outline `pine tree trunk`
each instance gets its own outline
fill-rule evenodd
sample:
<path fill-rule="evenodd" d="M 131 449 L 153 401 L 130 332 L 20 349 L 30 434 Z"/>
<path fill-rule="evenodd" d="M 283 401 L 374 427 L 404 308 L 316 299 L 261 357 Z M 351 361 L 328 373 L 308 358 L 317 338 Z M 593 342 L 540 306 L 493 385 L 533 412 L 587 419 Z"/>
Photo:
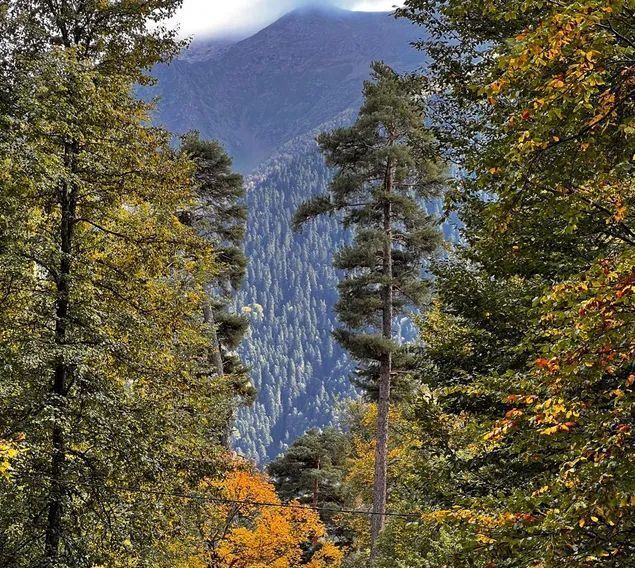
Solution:
<path fill-rule="evenodd" d="M 203 314 L 205 323 L 209 324 L 212 335 L 212 353 L 211 358 L 217 375 L 221 377 L 224 373 L 224 366 L 222 356 L 222 351 L 220 341 L 218 336 L 214 314 L 209 302 L 206 302 L 203 308 Z M 233 419 L 233 414 L 231 413 L 226 419 L 226 423 L 221 436 L 220 442 L 223 447 L 230 450 L 231 431 Z M 207 290 L 208 295 L 211 297 L 213 290 Z"/>
<path fill-rule="evenodd" d="M 380 359 L 379 395 L 377 409 L 377 433 L 375 459 L 375 469 L 373 493 L 373 514 L 371 523 L 371 558 L 376 556 L 376 543 L 384 527 L 387 495 L 387 465 L 388 443 L 388 429 L 391 383 L 392 357 L 389 352 Z M 393 270 L 392 253 L 392 226 L 391 222 L 392 212 L 391 202 L 387 200 L 384 205 L 383 218 L 385 238 L 383 252 L 383 275 L 386 282 L 383 289 L 382 334 L 385 339 L 392 340 L 393 299 L 392 274 Z M 393 165 L 388 164 L 385 186 L 386 193 L 391 193 L 393 185 Z"/>
<path fill-rule="evenodd" d="M 312 506 L 317 510 L 319 503 L 319 479 L 317 475 L 313 481 L 312 502 Z M 316 533 L 312 538 L 312 546 L 315 547 L 318 545 L 319 539 Z M 321 460 L 319 459 L 317 461 L 316 468 L 319 472 L 321 469 Z"/>
<path fill-rule="evenodd" d="M 317 509 L 319 502 L 319 481 L 318 477 L 316 477 L 313 482 L 312 501 L 313 507 Z M 321 463 L 320 465 L 320 460 L 318 460 L 316 469 L 319 471 L 320 469 Z"/>
<path fill-rule="evenodd" d="M 211 346 L 208 358 L 215 370 L 216 376 L 220 376 L 224 375 L 224 367 L 222 355 L 222 349 L 216 326 L 213 309 L 211 305 L 211 301 L 215 292 L 213 284 L 208 284 L 205 288 L 206 300 L 203 306 L 203 320 L 209 327 L 211 335 Z M 220 444 L 226 449 L 230 450 L 231 428 L 234 415 L 230 413 L 226 420 L 225 426 L 219 440 Z M 182 222 L 192 228 L 193 222 L 192 217 L 188 215 L 183 216 Z"/>
<path fill-rule="evenodd" d="M 224 374 L 224 370 L 221 347 L 216 328 L 215 320 L 212 308 L 207 301 L 203 308 L 204 322 L 210 325 L 212 336 L 212 359 L 216 372 L 216 374 L 220 376 Z M 211 295 L 211 291 L 207 293 Z"/>
<path fill-rule="evenodd" d="M 53 382 L 51 390 L 52 404 L 55 409 L 55 416 L 52 429 L 51 473 L 47 524 L 45 534 L 45 557 L 52 562 L 59 557 L 62 534 L 63 501 L 66 491 L 64 480 L 64 468 L 66 461 L 66 443 L 62 423 L 68 392 L 68 385 L 71 379 L 72 369 L 63 353 L 58 358 L 55 364 Z M 70 281 L 72 262 L 72 245 L 77 203 L 77 187 L 63 180 L 60 185 L 59 203 L 61 210 L 61 221 L 59 229 L 61 258 L 56 285 L 56 295 L 55 312 L 56 318 L 54 343 L 58 349 L 63 350 L 67 339 L 67 325 L 70 309 Z M 78 152 L 76 144 L 68 143 L 65 149 L 65 165 L 68 171 L 74 168 L 74 159 Z"/>

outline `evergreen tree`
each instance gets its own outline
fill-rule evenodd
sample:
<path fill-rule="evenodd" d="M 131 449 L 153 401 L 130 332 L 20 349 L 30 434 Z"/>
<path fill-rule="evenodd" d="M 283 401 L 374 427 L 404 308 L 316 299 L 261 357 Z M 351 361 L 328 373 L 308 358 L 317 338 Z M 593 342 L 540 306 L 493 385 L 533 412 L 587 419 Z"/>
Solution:
<path fill-rule="evenodd" d="M 385 520 L 388 424 L 392 376 L 398 369 L 400 347 L 395 340 L 394 318 L 411 307 L 422 307 L 428 287 L 422 277 L 424 262 L 433 255 L 440 242 L 437 221 L 425 211 L 424 200 L 439 196 L 442 188 L 444 168 L 435 153 L 435 143 L 424 124 L 424 104 L 421 81 L 413 77 L 401 77 L 383 63 L 374 63 L 372 77 L 364 86 L 364 101 L 355 125 L 320 135 L 319 142 L 328 164 L 336 170 L 327 194 L 316 197 L 302 205 L 296 215 L 294 224 L 298 227 L 311 218 L 326 214 L 337 214 L 346 228 L 353 231 L 353 243 L 339 250 L 334 265 L 346 274 L 338 286 L 340 297 L 336 309 L 343 326 L 335 332 L 337 340 L 359 361 L 360 376 L 377 382 L 378 408 L 372 531 L 373 545 L 383 528 Z"/>
<path fill-rule="evenodd" d="M 181 152 L 195 163 L 194 181 L 196 186 L 197 198 L 195 206 L 181 213 L 180 218 L 185 224 L 193 227 L 198 234 L 213 245 L 216 260 L 219 264 L 218 274 L 206 286 L 208 299 L 203 308 L 204 321 L 210 326 L 212 345 L 210 359 L 216 370 L 216 374 L 227 379 L 234 394 L 245 402 L 252 401 L 256 393 L 251 385 L 247 369 L 236 352 L 248 329 L 249 323 L 247 317 L 232 312 L 230 308 L 236 292 L 241 285 L 245 275 L 247 260 L 242 248 L 246 230 L 247 210 L 244 200 L 245 194 L 242 176 L 232 171 L 230 158 L 218 142 L 202 140 L 197 132 L 186 134 L 182 139 Z M 228 432 L 234 417 L 233 413 L 227 417 Z M 230 438 L 226 434 L 224 442 L 227 446 Z"/>
<path fill-rule="evenodd" d="M 332 534 L 334 530 L 332 519 L 335 511 L 341 508 L 346 502 L 344 483 L 345 464 L 350 452 L 350 442 L 348 436 L 332 428 L 328 428 L 323 431 L 310 430 L 296 440 L 285 453 L 268 465 L 267 470 L 273 479 L 280 497 L 286 501 L 294 501 L 320 508 L 320 515 Z"/>
<path fill-rule="evenodd" d="M 391 494 L 420 512 L 418 523 L 395 521 L 383 539 L 384 551 L 376 565 L 457 566 L 631 566 L 633 553 L 633 419 L 634 415 L 633 334 L 633 113 L 633 10 L 623 2 L 490 2 L 454 0 L 408 0 L 402 13 L 426 27 L 425 49 L 432 57 L 433 84 L 440 87 L 435 130 L 470 174 L 458 184 L 454 202 L 464 222 L 464 243 L 453 260 L 435 268 L 438 299 L 422 325 L 421 393 L 413 408 L 414 437 L 419 440 Z"/>

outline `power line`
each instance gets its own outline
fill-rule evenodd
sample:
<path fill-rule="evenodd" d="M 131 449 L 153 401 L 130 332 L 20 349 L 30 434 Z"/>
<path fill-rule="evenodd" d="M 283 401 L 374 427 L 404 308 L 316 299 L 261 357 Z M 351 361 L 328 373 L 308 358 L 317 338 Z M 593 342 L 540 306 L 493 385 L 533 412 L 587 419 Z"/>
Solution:
<path fill-rule="evenodd" d="M 163 491 L 139 488 L 109 486 L 104 484 L 101 489 L 109 489 L 114 491 L 118 491 L 162 497 L 169 497 L 188 500 L 206 502 L 218 504 L 239 505 L 245 505 L 264 508 L 274 508 L 304 510 L 312 510 L 318 512 L 326 512 L 336 514 L 349 514 L 367 516 L 383 515 L 380 513 L 356 509 L 334 508 L 288 503 L 278 503 L 224 498 L 192 493 Z M 420 517 L 424 512 L 393 512 L 389 511 L 382 514 L 387 517 L 407 518 L 413 518 Z M 77 486 L 77 485 L 89 488 L 95 488 L 95 485 L 86 482 L 74 480 L 69 484 Z M 106 481 L 104 480 L 95 479 L 95 481 Z"/>
<path fill-rule="evenodd" d="M 145 494 L 158 496 L 179 498 L 191 500 L 195 500 L 220 504 L 247 505 L 257 507 L 262 507 L 296 509 L 329 512 L 337 514 L 351 514 L 371 516 L 382 515 L 382 513 L 353 509 L 330 508 L 288 503 L 277 503 L 221 498 L 216 498 L 198 494 L 168 492 L 140 489 L 124 488 L 123 491 L 127 492 Z M 397 512 L 385 512 L 382 516 L 392 517 L 411 518 L 420 516 L 422 512 L 401 513 Z"/>
<path fill-rule="evenodd" d="M 96 477 L 94 481 L 101 481 L 103 484 L 101 488 L 131 493 L 150 495 L 161 497 L 171 497 L 181 499 L 219 504 L 247 505 L 255 507 L 284 508 L 288 509 L 311 510 L 319 512 L 326 512 L 336 514 L 349 514 L 365 516 L 380 516 L 402 518 L 414 518 L 419 517 L 424 514 L 423 511 L 405 512 L 393 512 L 389 511 L 381 513 L 356 509 L 334 508 L 288 503 L 279 503 L 223 498 L 193 493 L 164 491 L 147 489 L 116 486 L 106 486 L 105 479 Z M 78 486 L 77 485 L 89 488 L 95 488 L 95 484 L 74 480 L 69 484 Z"/>

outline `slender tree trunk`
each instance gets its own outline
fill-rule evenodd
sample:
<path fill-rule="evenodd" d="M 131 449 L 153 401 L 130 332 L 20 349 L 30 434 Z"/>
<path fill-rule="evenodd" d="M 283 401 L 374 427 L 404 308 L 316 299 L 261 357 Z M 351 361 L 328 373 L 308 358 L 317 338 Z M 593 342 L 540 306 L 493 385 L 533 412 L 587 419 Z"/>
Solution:
<path fill-rule="evenodd" d="M 319 504 L 319 478 L 316 476 L 313 482 L 312 499 L 312 504 L 316 511 Z M 317 535 L 313 535 L 312 540 L 312 546 L 317 546 L 319 540 Z M 317 461 L 316 468 L 319 472 L 321 469 L 321 460 L 319 459 Z"/>
<path fill-rule="evenodd" d="M 203 308 L 204 322 L 210 325 L 212 336 L 212 353 L 211 358 L 218 376 L 224 375 L 224 366 L 222 356 L 222 350 L 216 327 L 214 315 L 210 302 L 206 302 Z M 227 415 L 225 426 L 222 433 L 220 441 L 221 445 L 228 450 L 230 449 L 231 430 L 234 417 L 231 409 L 228 416 Z M 209 298 L 211 299 L 213 292 L 211 285 L 206 291 Z"/>
<path fill-rule="evenodd" d="M 391 352 L 381 357 L 380 365 L 379 394 L 377 409 L 377 433 L 375 459 L 375 470 L 373 492 L 373 512 L 371 524 L 371 558 L 376 557 L 376 543 L 384 527 L 387 495 L 387 465 L 388 443 L 388 428 L 390 401 L 392 358 Z M 392 205 L 388 199 L 384 205 L 383 218 L 385 238 L 383 249 L 383 275 L 386 282 L 383 288 L 382 334 L 385 339 L 392 340 L 393 298 L 393 288 L 392 283 L 393 273 L 392 250 Z M 386 193 L 391 193 L 393 186 L 393 180 L 394 172 L 392 164 L 388 163 L 385 187 Z"/>
<path fill-rule="evenodd" d="M 319 478 L 316 476 L 313 482 L 312 503 L 313 507 L 317 507 L 319 503 Z M 315 469 L 318 471 L 321 471 L 321 460 L 318 458 Z"/>
<path fill-rule="evenodd" d="M 221 376 L 224 374 L 224 370 L 221 347 L 216 328 L 216 324 L 212 308 L 207 301 L 203 308 L 204 322 L 210 325 L 212 336 L 212 359 L 217 375 Z M 209 290 L 208 294 L 211 298 L 211 293 Z"/>
<path fill-rule="evenodd" d="M 55 361 L 53 381 L 51 391 L 55 415 L 52 430 L 51 473 L 47 524 L 45 534 L 45 556 L 52 564 L 59 557 L 62 534 L 63 501 L 67 490 L 64 481 L 64 469 L 66 461 L 66 442 L 62 422 L 64 417 L 69 385 L 72 378 L 72 368 L 62 352 Z M 77 186 L 64 180 L 60 184 L 59 202 L 61 211 L 61 220 L 59 230 L 61 256 L 56 286 L 55 315 L 56 319 L 54 340 L 57 348 L 63 351 L 67 340 L 67 326 L 70 310 L 70 280 L 72 264 L 73 233 L 75 223 L 77 200 Z M 68 143 L 65 148 L 65 164 L 67 172 L 74 169 L 74 160 L 78 150 L 76 143 Z"/>
<path fill-rule="evenodd" d="M 313 490 L 312 501 L 313 507 L 317 507 L 318 506 L 319 498 L 319 482 L 317 478 L 313 480 Z"/>

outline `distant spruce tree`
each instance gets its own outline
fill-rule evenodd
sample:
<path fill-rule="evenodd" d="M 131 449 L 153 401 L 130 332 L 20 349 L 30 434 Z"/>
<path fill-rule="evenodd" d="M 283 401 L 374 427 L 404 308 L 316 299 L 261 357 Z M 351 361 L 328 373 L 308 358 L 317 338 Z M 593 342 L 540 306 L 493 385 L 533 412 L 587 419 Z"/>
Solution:
<path fill-rule="evenodd" d="M 343 478 L 345 471 L 345 463 L 350 454 L 350 440 L 349 436 L 331 427 L 322 431 L 314 429 L 308 431 L 294 442 L 285 453 L 269 464 L 267 470 L 273 479 L 280 497 L 286 501 L 296 500 L 301 503 L 320 508 L 320 515 L 323 521 L 330 526 L 334 512 L 344 504 L 345 500 Z"/>
<path fill-rule="evenodd" d="M 319 135 L 318 141 L 328 165 L 336 170 L 327 194 L 317 196 L 304 203 L 296 213 L 294 224 L 297 229 L 309 220 L 321 215 L 337 215 L 344 227 L 353 232 L 353 243 L 339 250 L 334 265 L 345 273 L 338 287 L 340 296 L 336 309 L 343 327 L 335 331 L 336 338 L 359 363 L 358 374 L 368 390 L 378 390 L 377 437 L 371 539 L 373 546 L 385 524 L 388 427 L 392 376 L 398 369 L 403 350 L 397 343 L 393 327 L 395 317 L 423 305 L 427 296 L 428 283 L 421 277 L 425 262 L 436 252 L 441 240 L 437 220 L 426 212 L 424 201 L 440 196 L 443 186 L 445 169 L 436 152 L 435 140 L 424 125 L 425 104 L 421 79 L 410 76 L 400 76 L 382 62 L 372 64 L 372 77 L 364 86 L 364 101 L 355 125 Z"/>

